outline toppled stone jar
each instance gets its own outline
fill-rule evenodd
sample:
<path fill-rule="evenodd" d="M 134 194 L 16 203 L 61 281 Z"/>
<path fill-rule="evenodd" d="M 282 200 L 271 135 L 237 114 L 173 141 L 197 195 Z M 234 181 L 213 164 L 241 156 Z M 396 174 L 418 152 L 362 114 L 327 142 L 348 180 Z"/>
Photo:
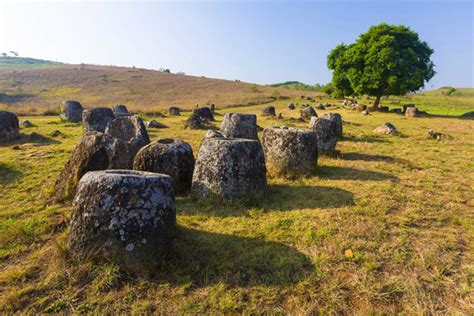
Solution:
<path fill-rule="evenodd" d="M 199 150 L 193 175 L 192 192 L 195 196 L 206 197 L 214 195 L 223 200 L 242 199 L 250 198 L 259 195 L 264 192 L 267 186 L 265 162 L 263 150 L 259 140 L 241 139 L 218 137 L 205 138 Z"/>
<path fill-rule="evenodd" d="M 88 172 L 81 180 L 73 204 L 71 228 L 68 240 L 68 245 L 72 255 L 79 261 L 93 260 L 113 262 L 118 265 L 125 271 L 133 273 L 145 273 L 156 267 L 159 261 L 170 249 L 171 241 L 175 231 L 176 216 L 175 201 L 171 177 L 165 175 L 140 171 L 120 170 L 109 170 L 105 171 Z"/>
<path fill-rule="evenodd" d="M 315 132 L 292 128 L 278 127 L 269 127 L 264 129 L 262 137 L 262 143 L 265 155 L 267 170 L 270 174 L 278 176 L 283 175 L 289 176 L 302 175 L 311 175 L 315 172 L 317 161 L 318 149 L 317 136 Z"/>

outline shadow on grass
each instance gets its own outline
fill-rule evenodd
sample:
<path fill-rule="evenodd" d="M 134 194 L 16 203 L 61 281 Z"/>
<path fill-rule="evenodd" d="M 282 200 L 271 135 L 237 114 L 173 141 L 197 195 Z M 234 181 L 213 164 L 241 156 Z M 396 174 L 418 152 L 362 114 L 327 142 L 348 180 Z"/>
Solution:
<path fill-rule="evenodd" d="M 375 171 L 365 170 L 358 169 L 345 167 L 327 166 L 319 166 L 318 169 L 318 174 L 320 178 L 334 180 L 348 180 L 371 181 L 382 181 L 386 180 L 397 181 L 400 179 L 399 178 L 390 174 Z"/>
<path fill-rule="evenodd" d="M 0 162 L 0 184 L 5 184 L 7 183 L 14 182 L 19 179 L 22 175 L 22 172 L 21 172 L 17 170 L 12 166 L 8 164 Z"/>
<path fill-rule="evenodd" d="M 42 145 L 59 144 L 60 142 L 50 137 L 48 137 L 34 132 L 30 134 L 22 134 L 14 140 L 7 142 L 1 142 L 0 147 L 5 147 L 13 145 L 33 144 Z"/>
<path fill-rule="evenodd" d="M 374 135 L 367 135 L 363 137 L 345 136 L 340 140 L 342 141 L 358 142 L 373 143 L 379 143 L 390 142 L 388 139 L 384 138 Z"/>
<path fill-rule="evenodd" d="M 354 205 L 354 197 L 352 193 L 339 188 L 323 186 L 279 185 L 271 185 L 262 197 L 248 200 L 244 202 L 232 201 L 222 201 L 215 199 L 201 199 L 193 197 L 185 197 L 177 200 L 177 213 L 181 215 L 205 215 L 223 217 L 248 216 L 250 210 L 258 210 L 264 212 L 270 212 L 275 211 L 280 212 L 312 208 L 326 209 L 337 208 Z"/>
<path fill-rule="evenodd" d="M 219 283 L 237 287 L 243 286 L 272 285 L 286 285 L 295 284 L 313 270 L 310 260 L 303 254 L 293 248 L 283 244 L 255 238 L 240 237 L 233 235 L 206 232 L 182 227 L 178 227 L 170 259 L 166 260 L 153 279 L 160 283 L 167 282 L 177 285 L 190 285 L 196 287 L 201 287 Z"/>
<path fill-rule="evenodd" d="M 397 159 L 389 156 L 377 155 L 366 154 L 354 152 L 351 152 L 347 153 L 339 153 L 338 158 L 345 160 L 353 161 L 360 160 L 367 161 L 388 162 L 394 162 L 399 160 Z"/>

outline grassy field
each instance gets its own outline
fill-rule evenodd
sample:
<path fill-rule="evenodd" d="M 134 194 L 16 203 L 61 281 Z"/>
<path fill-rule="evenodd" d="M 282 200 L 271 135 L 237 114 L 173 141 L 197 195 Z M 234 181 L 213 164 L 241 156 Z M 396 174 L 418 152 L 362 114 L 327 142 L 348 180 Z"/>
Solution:
<path fill-rule="evenodd" d="M 446 113 L 436 110 L 440 116 L 411 119 L 388 113 L 375 113 L 368 116 L 345 110 L 338 110 L 345 120 L 344 139 L 336 145 L 339 152 L 335 158 L 319 157 L 317 176 L 297 180 L 270 178 L 268 192 L 262 200 L 239 204 L 223 204 L 199 201 L 189 197 L 177 197 L 177 216 L 178 232 L 170 259 L 164 260 L 154 276 L 135 278 L 123 274 L 112 264 L 93 266 L 89 264 L 77 265 L 72 262 L 65 246 L 70 214 L 70 203 L 54 204 L 50 198 L 54 182 L 82 132 L 81 127 L 60 122 L 58 117 L 27 117 L 37 126 L 23 130 L 21 141 L 0 146 L 0 313 L 18 312 L 121 313 L 211 314 L 234 313 L 257 314 L 334 314 L 339 313 L 362 314 L 468 314 L 474 311 L 474 266 L 473 262 L 474 212 L 473 188 L 474 184 L 474 121 L 442 116 L 454 112 L 450 104 L 446 104 Z M 149 131 L 152 140 L 171 136 L 189 141 L 196 154 L 206 130 L 191 131 L 182 129 L 187 116 L 156 119 L 169 128 Z M 307 127 L 302 123 L 295 123 L 289 118 L 298 116 L 298 112 L 286 109 L 287 100 L 274 103 L 285 120 L 257 117 L 260 126 L 283 125 Z M 400 130 L 400 136 L 379 136 L 371 131 L 386 120 L 392 123 Z M 219 110 L 214 126 L 218 127 L 225 111 L 260 114 L 261 105 Z M 450 136 L 441 141 L 426 139 L 425 134 L 429 127 Z M 436 104 L 429 109 L 441 109 L 443 102 L 430 96 Z M 57 128 L 64 135 L 53 138 L 48 135 Z M 34 132 L 43 136 L 30 136 Z"/>

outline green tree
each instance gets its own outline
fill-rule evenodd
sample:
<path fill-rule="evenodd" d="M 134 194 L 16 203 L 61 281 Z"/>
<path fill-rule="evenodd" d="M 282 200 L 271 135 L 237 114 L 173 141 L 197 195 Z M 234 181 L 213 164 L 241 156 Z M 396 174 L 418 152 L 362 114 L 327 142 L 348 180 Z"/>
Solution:
<path fill-rule="evenodd" d="M 434 65 L 430 58 L 433 52 L 426 42 L 420 40 L 417 33 L 402 25 L 390 25 L 383 23 L 372 27 L 365 33 L 360 35 L 355 43 L 348 45 L 340 44 L 329 53 L 327 63 L 329 69 L 333 70 L 333 77 L 332 82 L 334 86 L 333 96 L 366 95 L 375 97 L 374 109 L 378 109 L 381 97 L 391 95 L 402 95 L 410 92 L 414 92 L 424 87 L 425 82 L 429 81 L 435 74 Z"/>

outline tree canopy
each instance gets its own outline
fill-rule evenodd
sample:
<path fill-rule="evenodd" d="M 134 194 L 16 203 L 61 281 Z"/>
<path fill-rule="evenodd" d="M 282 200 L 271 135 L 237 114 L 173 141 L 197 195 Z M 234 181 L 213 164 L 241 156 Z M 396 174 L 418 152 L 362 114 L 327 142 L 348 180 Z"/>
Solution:
<path fill-rule="evenodd" d="M 354 43 L 348 45 L 342 44 L 335 47 L 329 54 L 327 60 L 328 69 L 333 70 L 332 89 L 333 95 L 340 97 L 355 95 L 368 95 L 377 97 L 373 107 L 378 108 L 381 96 L 396 95 L 402 95 L 406 93 L 416 91 L 424 87 L 425 82 L 429 81 L 435 74 L 434 65 L 430 58 L 433 51 L 426 42 L 420 40 L 418 34 L 409 28 L 402 25 L 390 25 L 383 23 L 372 27 L 365 33 L 360 35 Z"/>

